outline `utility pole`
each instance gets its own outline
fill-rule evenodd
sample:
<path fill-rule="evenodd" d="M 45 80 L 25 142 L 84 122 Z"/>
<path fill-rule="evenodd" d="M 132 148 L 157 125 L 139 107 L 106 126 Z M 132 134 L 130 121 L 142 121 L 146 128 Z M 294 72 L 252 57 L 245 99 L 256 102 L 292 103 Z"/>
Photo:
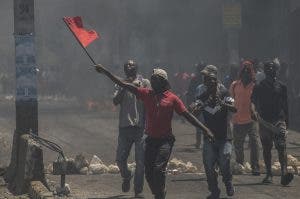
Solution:
<path fill-rule="evenodd" d="M 36 135 L 38 134 L 38 113 L 37 90 L 36 64 L 34 38 L 34 0 L 14 0 L 14 26 L 15 48 L 16 85 L 16 99 L 15 103 L 16 107 L 16 128 L 14 133 L 12 151 L 10 164 L 4 177 L 11 191 L 16 194 L 22 194 L 28 192 L 31 180 L 39 180 L 45 183 L 45 179 L 43 171 L 43 153 L 41 148 L 38 144 L 34 142 L 28 134 L 31 132 Z"/>
<path fill-rule="evenodd" d="M 34 134 L 38 134 L 38 116 L 37 93 L 36 60 L 35 56 L 34 33 L 34 0 L 14 0 L 14 26 L 15 48 L 16 83 L 16 132 L 22 134 L 28 133 L 31 130 Z"/>

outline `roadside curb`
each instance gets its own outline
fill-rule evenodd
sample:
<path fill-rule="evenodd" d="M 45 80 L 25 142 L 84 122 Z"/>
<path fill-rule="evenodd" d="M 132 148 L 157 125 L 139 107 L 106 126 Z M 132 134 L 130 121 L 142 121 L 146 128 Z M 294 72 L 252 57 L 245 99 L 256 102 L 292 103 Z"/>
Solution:
<path fill-rule="evenodd" d="M 42 183 L 43 182 L 37 181 L 32 181 L 30 184 L 29 190 L 29 194 L 31 199 L 54 199 L 53 193 L 48 190 Z"/>

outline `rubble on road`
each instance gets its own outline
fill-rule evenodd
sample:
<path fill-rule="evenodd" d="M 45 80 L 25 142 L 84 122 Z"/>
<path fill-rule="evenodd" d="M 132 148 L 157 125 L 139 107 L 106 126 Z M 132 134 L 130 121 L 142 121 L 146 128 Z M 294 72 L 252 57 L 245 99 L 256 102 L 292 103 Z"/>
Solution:
<path fill-rule="evenodd" d="M 230 164 L 231 170 L 233 175 L 241 175 L 246 173 L 246 171 L 244 165 L 242 165 L 234 161 L 231 161 Z"/>
<path fill-rule="evenodd" d="M 184 163 L 183 161 L 176 158 L 173 158 L 173 159 L 169 161 L 167 168 L 168 173 L 175 175 L 177 175 L 183 173 L 198 173 L 199 171 L 197 167 L 195 166 L 190 162 Z"/>
<path fill-rule="evenodd" d="M 118 174 L 120 171 L 116 164 L 111 164 L 107 166 L 104 163 L 98 156 L 94 155 L 89 163 L 82 154 L 78 154 L 73 160 L 77 170 L 77 174 L 86 175 L 94 174 L 93 175 L 109 173 L 112 174 Z M 178 175 L 184 173 L 200 173 L 203 169 L 199 169 L 189 161 L 185 163 L 186 162 L 176 158 L 174 158 L 169 161 L 167 168 L 167 173 L 174 175 Z M 240 175 L 250 173 L 252 172 L 251 166 L 249 162 L 245 162 L 244 165 L 239 164 L 232 160 L 230 163 L 233 175 Z M 295 174 L 300 175 L 300 161 L 296 158 L 291 155 L 288 155 L 288 172 Z M 274 176 L 281 176 L 281 169 L 279 161 L 275 161 L 272 166 L 272 172 Z M 265 174 L 265 164 L 261 159 L 259 162 L 260 170 L 261 174 Z M 53 173 L 53 167 L 51 163 L 44 169 L 49 173 Z M 128 167 L 130 170 L 134 170 L 136 166 L 136 162 L 131 162 L 133 163 L 128 163 Z"/>
<path fill-rule="evenodd" d="M 87 161 L 85 157 L 86 156 L 84 156 L 81 154 L 77 155 L 76 154 L 75 161 L 75 166 L 78 171 L 81 171 L 82 168 L 90 166 L 89 165 L 88 159 Z"/>
<path fill-rule="evenodd" d="M 247 162 L 243 165 L 241 165 L 233 161 L 232 160 L 231 165 L 232 173 L 235 175 L 239 175 L 247 173 L 251 173 L 251 165 Z M 289 173 L 297 174 L 300 175 L 300 161 L 295 157 L 291 155 L 288 155 L 287 158 L 288 166 L 287 168 Z M 272 172 L 274 176 L 280 176 L 281 174 L 281 167 L 279 162 L 277 161 L 275 161 L 272 166 Z M 265 165 L 263 161 L 261 160 L 259 161 L 260 171 L 263 175 L 264 174 L 266 173 L 265 169 Z"/>
<path fill-rule="evenodd" d="M 118 174 L 120 171 L 117 165 L 116 164 L 112 164 L 108 166 L 108 173 L 114 174 Z"/>

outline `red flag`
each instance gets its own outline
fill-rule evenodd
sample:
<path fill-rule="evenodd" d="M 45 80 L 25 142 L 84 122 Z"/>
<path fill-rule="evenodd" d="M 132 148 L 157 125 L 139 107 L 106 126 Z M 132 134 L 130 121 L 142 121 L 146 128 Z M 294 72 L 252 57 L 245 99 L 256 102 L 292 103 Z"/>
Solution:
<path fill-rule="evenodd" d="M 82 20 L 80 16 L 75 16 L 77 17 L 64 17 L 63 19 L 74 35 L 84 48 L 85 47 L 86 47 L 92 42 L 99 37 L 96 31 L 94 30 L 87 30 L 83 28 L 83 25 Z"/>

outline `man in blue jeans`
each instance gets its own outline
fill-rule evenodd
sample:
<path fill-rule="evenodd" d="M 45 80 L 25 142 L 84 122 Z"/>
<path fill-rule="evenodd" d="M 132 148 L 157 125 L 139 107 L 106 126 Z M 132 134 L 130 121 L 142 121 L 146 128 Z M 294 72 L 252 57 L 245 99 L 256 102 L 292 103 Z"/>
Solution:
<path fill-rule="evenodd" d="M 144 121 L 144 109 L 143 105 L 141 101 L 137 99 L 135 95 L 125 89 L 118 87 L 114 95 L 113 102 L 116 105 L 120 104 L 119 123 L 119 131 L 117 153 L 116 161 L 123 179 L 122 188 L 122 192 L 128 192 L 130 189 L 130 183 L 132 176 L 132 171 L 129 170 L 127 164 L 127 160 L 133 144 L 135 144 L 135 156 L 136 168 L 134 178 L 134 189 L 136 197 L 142 197 L 143 186 L 144 182 L 144 154 L 143 145 L 141 141 L 143 136 L 145 119 Z M 125 81 L 133 84 L 139 87 L 147 87 L 145 79 L 137 77 L 137 64 L 132 60 L 128 60 L 124 65 L 124 70 L 126 77 Z"/>
<path fill-rule="evenodd" d="M 211 131 L 215 137 L 215 141 L 211 142 L 204 137 L 203 154 L 203 161 L 207 178 L 208 188 L 211 193 L 207 198 L 210 199 L 218 199 L 220 196 L 220 190 L 218 187 L 216 168 L 217 163 L 223 176 L 223 181 L 226 187 L 227 196 L 234 196 L 234 188 L 232 182 L 232 175 L 230 167 L 231 151 L 232 151 L 231 136 L 227 130 L 228 121 L 227 116 L 229 111 L 236 112 L 236 108 L 232 105 L 233 101 L 229 96 L 229 92 L 227 90 L 222 84 L 218 83 L 216 72 L 217 68 L 212 65 L 208 65 L 201 71 L 204 76 L 204 84 L 199 86 L 204 87 L 199 89 L 204 91 L 197 97 L 197 100 L 191 106 L 192 112 L 196 115 L 202 114 L 204 119 L 204 123 Z"/>

